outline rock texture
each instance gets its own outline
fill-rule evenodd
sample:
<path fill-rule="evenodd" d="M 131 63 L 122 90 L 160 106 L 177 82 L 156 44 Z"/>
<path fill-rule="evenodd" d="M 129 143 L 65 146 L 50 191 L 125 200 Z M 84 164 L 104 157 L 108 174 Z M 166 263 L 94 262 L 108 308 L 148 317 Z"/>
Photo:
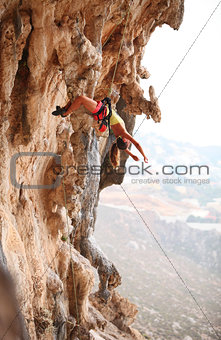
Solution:
<path fill-rule="evenodd" d="M 64 105 L 68 99 L 82 94 L 99 99 L 107 95 L 113 76 L 127 16 L 129 21 L 119 57 L 119 62 L 112 90 L 112 101 L 118 105 L 119 112 L 124 117 L 129 130 L 133 130 L 135 115 L 143 113 L 156 122 L 160 121 L 160 111 L 153 87 L 150 88 L 150 101 L 143 97 L 143 91 L 139 85 L 139 78 L 149 78 L 149 73 L 141 64 L 144 48 L 156 27 L 166 23 L 176 30 L 181 23 L 183 14 L 183 0 L 133 0 L 82 1 L 52 0 L 1 0 L 0 5 L 1 32 L 0 43 L 0 95 L 1 103 L 0 132 L 1 165 L 0 174 L 0 259 L 16 282 L 16 293 L 21 312 L 13 319 L 8 315 L 9 325 L 15 325 L 18 321 L 17 316 L 22 314 L 27 332 L 20 332 L 19 339 L 142 339 L 141 335 L 131 328 L 136 312 L 136 307 L 113 291 L 121 283 L 121 277 L 114 265 L 99 249 L 93 236 L 99 190 L 114 183 L 121 183 L 123 176 L 107 176 L 104 170 L 108 165 L 107 155 L 113 136 L 98 135 L 92 118 L 81 108 L 66 119 L 50 115 L 57 105 Z M 94 279 L 92 266 L 97 269 L 100 279 L 99 291 L 89 301 Z M 102 167 L 102 173 L 86 169 L 94 165 Z M 5 332 L 10 340 L 10 330 L 2 329 L 1 334 Z M 59 155 L 60 165 L 56 158 L 48 152 Z M 17 153 L 17 162 L 9 161 Z"/>

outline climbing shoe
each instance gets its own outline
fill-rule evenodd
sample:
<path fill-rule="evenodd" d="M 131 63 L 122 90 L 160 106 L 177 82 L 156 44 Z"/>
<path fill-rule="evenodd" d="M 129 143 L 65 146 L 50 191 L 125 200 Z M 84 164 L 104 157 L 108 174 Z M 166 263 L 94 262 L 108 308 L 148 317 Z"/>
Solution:
<path fill-rule="evenodd" d="M 52 115 L 57 116 L 61 115 L 62 117 L 66 117 L 65 112 L 66 114 L 67 110 L 66 108 L 61 108 L 60 106 L 56 106 L 56 110 L 52 112 Z"/>

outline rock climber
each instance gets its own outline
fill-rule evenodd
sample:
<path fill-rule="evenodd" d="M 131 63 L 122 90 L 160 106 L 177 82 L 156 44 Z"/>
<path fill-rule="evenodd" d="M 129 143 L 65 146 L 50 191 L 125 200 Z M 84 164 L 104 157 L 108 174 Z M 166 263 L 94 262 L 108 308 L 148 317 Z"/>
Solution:
<path fill-rule="evenodd" d="M 70 102 L 62 108 L 60 106 L 56 106 L 56 111 L 52 112 L 53 116 L 59 116 L 66 117 L 74 111 L 78 109 L 82 105 L 88 110 L 90 111 L 94 118 L 98 123 L 102 122 L 99 127 L 100 132 L 104 132 L 107 127 L 111 128 L 116 138 L 110 149 L 110 160 L 114 168 L 119 167 L 120 154 L 119 150 L 123 150 L 129 155 L 136 161 L 139 161 L 139 158 L 130 151 L 129 148 L 130 144 L 133 143 L 143 157 L 145 163 L 148 163 L 148 160 L 140 144 L 130 135 L 126 129 L 124 121 L 111 106 L 110 102 L 110 98 L 106 98 L 103 100 L 98 102 L 88 97 L 84 96 L 78 96 L 72 103 Z"/>

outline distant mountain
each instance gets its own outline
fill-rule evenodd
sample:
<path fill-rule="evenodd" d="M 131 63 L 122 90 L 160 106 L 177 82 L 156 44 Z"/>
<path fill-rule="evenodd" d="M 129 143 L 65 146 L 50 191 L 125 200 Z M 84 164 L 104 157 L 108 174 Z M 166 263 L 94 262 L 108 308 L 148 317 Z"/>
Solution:
<path fill-rule="evenodd" d="M 221 234 L 215 231 L 207 232 L 189 228 L 185 223 L 178 222 L 174 223 L 167 223 L 159 219 L 155 213 L 148 211 L 140 211 L 141 215 L 146 222 L 146 226 L 137 214 L 128 210 L 99 205 L 98 216 L 95 231 L 95 236 L 102 249 L 118 268 L 122 276 L 122 285 L 118 290 L 138 306 L 139 312 L 137 320 L 134 325 L 143 333 L 155 340 L 198 340 L 203 339 L 208 340 L 217 339 L 205 318 L 181 281 L 178 275 L 184 280 L 193 295 L 217 331 L 221 332 L 221 303 L 220 299 L 221 283 L 220 261 L 221 257 Z M 166 256 L 162 251 L 151 233 L 153 233 L 165 252 Z M 176 269 L 177 273 L 169 262 L 168 257 Z"/>
<path fill-rule="evenodd" d="M 176 141 L 171 140 L 157 135 L 153 133 L 148 133 L 146 138 L 141 138 L 141 141 L 143 148 L 147 154 L 150 164 L 155 166 L 156 165 L 160 166 L 167 165 L 185 165 L 188 167 L 191 165 L 205 165 L 209 166 L 210 170 L 210 178 L 214 181 L 221 183 L 221 172 L 219 171 L 221 167 L 221 146 L 209 146 L 203 147 L 195 146 L 189 143 L 184 143 Z M 134 161 L 130 159 L 128 164 Z M 132 149 L 137 153 L 136 148 Z"/>
<path fill-rule="evenodd" d="M 184 199 L 196 199 L 201 206 L 206 206 L 207 202 L 212 202 L 216 199 L 220 199 L 221 185 L 221 147 L 217 146 L 213 146 L 201 147 L 192 145 L 188 143 L 184 143 L 170 140 L 152 133 L 149 133 L 146 138 L 141 138 L 141 143 L 148 157 L 150 166 L 149 170 L 154 174 L 150 175 L 144 171 L 144 175 L 141 174 L 141 170 L 139 175 L 130 175 L 128 172 L 128 168 L 132 165 L 139 165 L 142 169 L 141 162 L 136 162 L 131 158 L 128 159 L 127 164 L 127 173 L 125 177 L 125 184 L 137 178 L 147 178 L 160 181 L 161 196 L 162 198 L 162 190 L 168 198 L 177 201 L 181 201 Z M 207 166 L 209 171 L 209 175 L 207 175 L 207 168 L 205 167 L 201 169 L 201 175 L 198 175 L 198 170 L 195 168 L 191 174 L 190 166 L 194 165 L 203 166 Z M 172 175 L 167 175 L 163 174 L 163 166 L 172 166 L 166 169 L 166 172 L 174 171 Z M 146 191 L 147 186 L 156 196 L 158 189 L 153 191 L 150 185 L 139 186 Z M 166 179 L 170 180 L 179 179 L 178 183 L 164 183 Z M 134 146 L 132 150 L 135 154 L 141 156 Z M 176 175 L 176 166 L 180 166 L 178 169 Z M 186 175 L 181 174 L 187 171 Z M 156 189 L 157 185 L 153 183 Z M 142 161 L 142 157 L 140 157 L 140 161 Z"/>
<path fill-rule="evenodd" d="M 146 138 L 142 138 L 142 145 L 144 146 L 145 150 L 149 150 L 149 154 L 153 160 L 155 160 L 159 163 L 164 164 L 166 160 L 168 162 L 172 162 L 178 164 L 183 164 L 187 161 L 186 165 L 193 164 L 200 162 L 200 164 L 207 164 L 216 167 L 221 167 L 221 146 L 206 146 L 202 147 L 193 145 L 189 143 L 185 143 L 168 139 L 161 136 L 158 136 L 153 133 L 149 133 Z"/>

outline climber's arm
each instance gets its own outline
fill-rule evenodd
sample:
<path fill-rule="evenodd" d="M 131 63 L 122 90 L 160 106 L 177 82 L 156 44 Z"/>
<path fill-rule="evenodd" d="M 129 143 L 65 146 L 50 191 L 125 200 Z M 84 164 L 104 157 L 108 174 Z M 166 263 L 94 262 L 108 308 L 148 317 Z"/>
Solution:
<path fill-rule="evenodd" d="M 141 146 L 128 132 L 124 131 L 122 135 L 123 138 L 126 138 L 131 141 L 142 155 L 144 158 L 144 162 L 146 162 L 147 164 L 148 160 Z"/>
<path fill-rule="evenodd" d="M 125 150 L 124 150 L 127 154 L 131 156 L 135 161 L 139 161 L 139 158 L 135 155 L 128 149 L 127 149 Z"/>

